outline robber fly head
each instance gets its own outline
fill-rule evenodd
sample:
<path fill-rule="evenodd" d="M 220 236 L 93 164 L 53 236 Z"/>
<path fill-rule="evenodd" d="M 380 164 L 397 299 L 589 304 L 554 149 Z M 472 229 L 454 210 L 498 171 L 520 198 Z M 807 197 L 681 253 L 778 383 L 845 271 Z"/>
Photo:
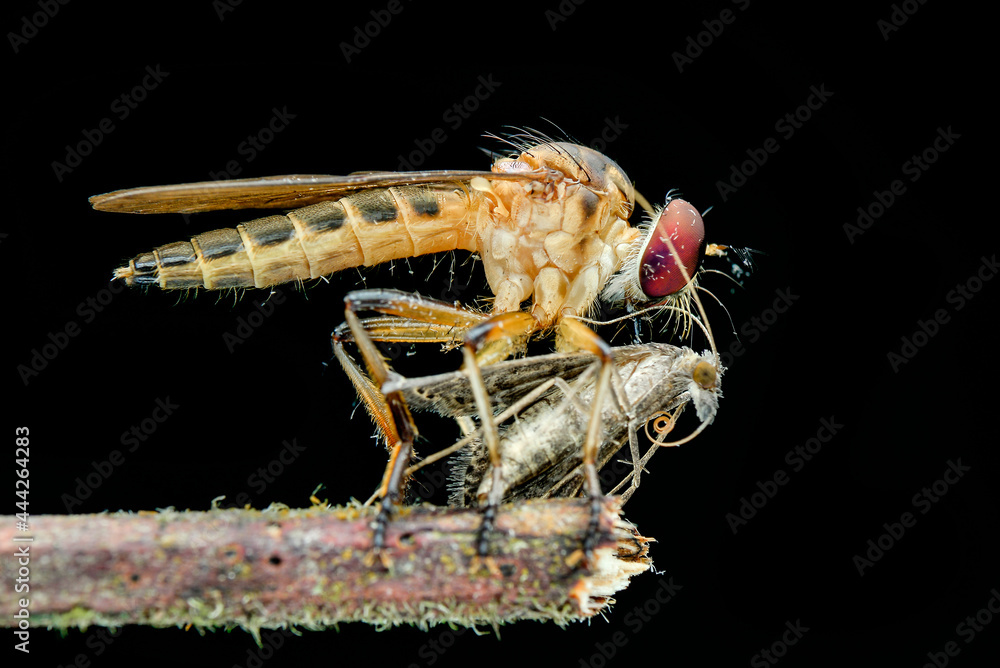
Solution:
<path fill-rule="evenodd" d="M 700 263 L 706 249 L 704 221 L 698 210 L 686 201 L 668 194 L 665 206 L 656 210 L 650 220 L 640 228 L 641 233 L 632 244 L 630 252 L 620 271 L 611 278 L 602 295 L 604 300 L 611 303 L 624 303 L 631 308 L 654 308 L 658 306 L 672 306 L 671 312 L 690 313 L 690 305 Z M 685 317 L 684 328 L 686 332 L 687 324 Z"/>

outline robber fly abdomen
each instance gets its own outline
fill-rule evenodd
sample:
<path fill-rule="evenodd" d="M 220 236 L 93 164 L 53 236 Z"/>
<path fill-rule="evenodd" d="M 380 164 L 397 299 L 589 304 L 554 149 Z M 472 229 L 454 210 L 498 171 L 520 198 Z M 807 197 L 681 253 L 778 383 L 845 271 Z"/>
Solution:
<path fill-rule="evenodd" d="M 470 195 L 460 187 L 434 186 L 407 186 L 366 190 L 345 197 L 300 208 L 283 215 L 274 215 L 249 221 L 233 229 L 220 229 L 195 236 L 190 240 L 165 245 L 136 257 L 126 266 L 115 271 L 115 278 L 125 278 L 128 284 L 153 284 L 165 289 L 263 287 L 302 279 L 317 278 L 351 267 L 370 266 L 394 259 L 450 250 L 475 248 L 474 226 L 469 225 Z"/>

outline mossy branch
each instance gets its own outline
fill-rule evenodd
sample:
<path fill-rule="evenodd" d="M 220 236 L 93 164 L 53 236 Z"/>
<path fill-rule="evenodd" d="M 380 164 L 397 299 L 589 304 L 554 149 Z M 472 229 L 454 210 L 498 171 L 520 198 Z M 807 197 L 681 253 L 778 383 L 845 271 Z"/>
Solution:
<path fill-rule="evenodd" d="M 353 620 L 384 626 L 408 623 L 424 627 L 435 624 L 495 625 L 525 619 L 550 620 L 560 624 L 591 617 L 613 602 L 612 595 L 626 586 L 630 577 L 649 568 L 648 541 L 621 519 L 617 498 L 608 498 L 602 510 L 599 544 L 591 560 L 582 559 L 581 547 L 590 516 L 588 503 L 580 498 L 524 502 L 501 509 L 489 559 L 477 559 L 473 546 L 481 515 L 473 510 L 420 506 L 404 507 L 390 525 L 383 560 L 372 561 L 370 552 L 372 509 L 358 506 L 293 509 L 277 505 L 265 510 L 225 509 L 31 517 L 30 533 L 16 532 L 14 517 L 5 517 L 0 529 L 0 544 L 29 546 L 30 592 L 0 599 L 0 615 L 14 627 L 21 597 L 28 599 L 31 626 L 59 628 L 137 624 L 159 627 L 192 625 L 198 629 L 241 626 L 257 635 L 260 629 L 299 626 L 317 630 Z M 0 558 L 4 582 L 18 578 L 18 558 Z M 31 535 L 33 542 L 11 543 Z"/>

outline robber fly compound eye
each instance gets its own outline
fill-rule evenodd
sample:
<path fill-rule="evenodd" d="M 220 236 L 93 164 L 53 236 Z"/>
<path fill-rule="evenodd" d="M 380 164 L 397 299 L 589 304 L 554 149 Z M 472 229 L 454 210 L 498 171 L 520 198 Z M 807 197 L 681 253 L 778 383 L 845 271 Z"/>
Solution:
<path fill-rule="evenodd" d="M 602 294 L 602 299 L 611 304 L 624 304 L 634 309 L 631 315 L 669 311 L 679 315 L 682 336 L 686 336 L 692 313 L 692 301 L 697 302 L 696 293 L 700 262 L 706 250 L 704 221 L 700 212 L 688 202 L 670 195 L 664 208 L 651 212 L 652 219 L 642 227 L 631 243 L 631 247 L 620 271 L 610 278 Z"/>
<path fill-rule="evenodd" d="M 639 284 L 643 293 L 650 300 L 674 294 L 685 288 L 687 281 L 677 266 L 678 260 L 683 263 L 687 276 L 694 276 L 705 246 L 705 229 L 702 217 L 698 211 L 686 201 L 679 199 L 672 199 L 660 214 L 649 234 L 641 254 Z M 665 240 L 668 235 L 677 252 L 677 258 L 672 254 Z"/>

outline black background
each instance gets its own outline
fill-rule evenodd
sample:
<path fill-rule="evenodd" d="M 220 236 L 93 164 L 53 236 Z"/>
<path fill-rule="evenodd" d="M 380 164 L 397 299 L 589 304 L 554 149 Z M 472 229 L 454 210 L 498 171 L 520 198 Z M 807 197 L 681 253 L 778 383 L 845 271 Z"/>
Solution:
<path fill-rule="evenodd" d="M 973 27 L 984 20 L 943 2 L 906 5 L 914 14 L 885 39 L 878 24 L 895 11 L 890 3 L 870 3 L 867 9 L 679 3 L 664 14 L 595 2 L 576 5 L 552 2 L 449 10 L 408 3 L 348 62 L 341 47 L 372 19 L 368 7 L 240 6 L 221 15 L 213 4 L 161 13 L 139 6 L 67 4 L 15 52 L 8 43 L 7 207 L 0 244 L 7 308 L 8 425 L 32 428 L 31 513 L 64 514 L 77 479 L 122 446 L 122 434 L 152 414 L 158 398 L 180 406 L 75 512 L 167 507 L 206 509 L 214 496 L 247 494 L 255 508 L 277 501 L 304 507 L 317 484 L 334 503 L 369 496 L 386 462 L 363 412 L 352 417 L 353 392 L 331 360 L 329 333 L 342 319 L 341 298 L 361 280 L 353 270 L 304 291 L 286 288 L 272 315 L 231 353 L 224 340 L 267 294 L 251 292 L 239 299 L 108 290 L 110 270 L 139 251 L 248 218 L 246 214 L 139 217 L 94 212 L 86 197 L 118 188 L 202 180 L 237 159 L 245 176 L 393 169 L 438 127 L 447 134 L 422 167 L 487 169 L 489 161 L 476 147 L 499 148 L 481 134 L 513 125 L 551 129 L 544 117 L 587 144 L 613 122 L 620 130 L 604 149 L 652 200 L 674 187 L 707 214 L 710 241 L 759 248 L 758 269 L 739 291 L 717 277 L 706 282 L 724 302 L 745 349 L 731 364 L 717 422 L 690 446 L 658 454 L 627 514 L 655 543 L 656 574 L 637 577 L 605 619 L 566 628 L 526 623 L 502 628 L 501 637 L 399 628 L 380 633 L 359 623 L 286 640 L 264 665 L 365 661 L 397 665 L 507 664 L 539 660 L 572 667 L 650 659 L 675 665 L 764 665 L 758 653 L 780 639 L 787 622 L 809 628 L 780 665 L 922 665 L 952 640 L 962 649 L 954 665 L 976 665 L 998 649 L 999 619 L 967 643 L 955 626 L 984 607 L 999 585 L 993 408 L 990 318 L 998 287 L 989 280 L 961 310 L 947 296 L 996 253 L 995 215 L 977 210 L 989 193 L 967 167 L 979 152 L 992 165 L 987 133 L 969 115 L 989 77 L 979 63 Z M 249 634 L 127 628 L 108 646 L 91 631 L 34 632 L 30 660 L 67 666 L 81 653 L 96 666 L 151 661 L 244 666 L 256 648 Z M 403 287 L 439 297 L 449 288 L 445 268 L 423 259 L 362 272 L 368 285 Z M 853 560 L 908 510 L 918 522 L 861 576 Z M 898 178 L 907 190 L 852 244 L 843 228 Z M 726 518 L 781 469 L 790 479 L 735 535 Z M 25 385 L 19 368 L 72 320 L 81 332 Z M 115 128 L 60 181 L 52 167 L 106 117 Z M 909 362 L 894 370 L 888 359 L 940 308 L 949 318 Z M 959 460 L 971 469 L 922 515 L 911 500 Z M 794 472 L 785 455 L 817 434 L 823 418 L 843 425 L 812 460 Z M 250 163 L 237 147 L 269 123 L 275 107 L 295 116 Z M 781 147 L 725 198 L 718 186 L 770 137 Z M 111 103 L 143 81 L 147 66 L 169 73 L 124 120 Z M 960 137 L 914 182 L 903 165 L 949 129 Z M 294 438 L 305 451 L 262 491 L 250 479 Z M 456 129 L 442 115 L 475 91 L 481 77 L 500 84 Z M 813 87 L 833 93 L 790 137 L 775 124 L 807 102 Z M 399 362 L 408 374 L 458 366 L 458 360 L 424 350 Z M 710 307 L 719 347 L 728 350 L 737 338 L 721 308 Z M 20 31 L 38 5 L 17 2 L 4 21 L 5 32 Z M 454 427 L 425 417 L 422 432 L 433 443 L 448 443 Z M 683 587 L 664 607 L 653 603 L 662 577 Z M 462 300 L 489 294 L 478 265 Z M 798 297 L 786 313 L 770 319 L 779 290 Z M 679 72 L 674 53 L 690 48 L 689 38 L 704 45 Z M 726 8 L 736 18 L 715 37 L 706 28 Z M 88 298 L 110 297 L 100 313 L 87 311 Z M 635 607 L 655 611 L 640 623 Z"/>

